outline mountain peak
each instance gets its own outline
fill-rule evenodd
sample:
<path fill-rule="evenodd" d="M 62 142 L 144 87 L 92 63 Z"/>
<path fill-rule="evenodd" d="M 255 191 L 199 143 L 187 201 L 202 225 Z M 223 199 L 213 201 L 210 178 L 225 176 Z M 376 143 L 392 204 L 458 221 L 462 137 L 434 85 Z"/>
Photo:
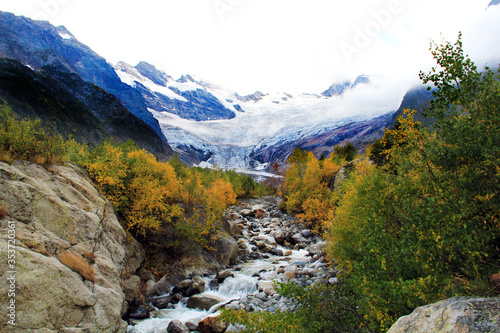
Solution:
<path fill-rule="evenodd" d="M 343 94 L 346 91 L 354 88 L 360 84 L 366 84 L 370 83 L 370 79 L 369 76 L 365 75 L 362 74 L 357 77 L 353 83 L 350 81 L 346 81 L 342 83 L 335 83 L 331 85 L 328 89 L 324 91 L 321 95 L 326 97 L 339 96 Z"/>
<path fill-rule="evenodd" d="M 182 75 L 177 81 L 177 82 L 182 83 L 190 82 L 197 83 L 197 82 L 191 75 L 187 74 L 186 75 Z"/>
<path fill-rule="evenodd" d="M 162 86 L 166 87 L 168 82 L 173 80 L 173 78 L 162 71 L 157 69 L 155 66 L 144 61 L 140 61 L 134 68 L 143 76 L 148 78 L 156 84 Z"/>

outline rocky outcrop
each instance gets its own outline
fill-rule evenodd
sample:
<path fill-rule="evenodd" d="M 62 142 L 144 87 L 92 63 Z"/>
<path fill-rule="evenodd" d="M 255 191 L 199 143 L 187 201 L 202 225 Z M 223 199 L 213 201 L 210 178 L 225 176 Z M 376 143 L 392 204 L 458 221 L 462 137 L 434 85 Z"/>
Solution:
<path fill-rule="evenodd" d="M 433 332 L 448 333 L 461 332 L 466 333 L 481 332 L 496 333 L 500 332 L 500 298 L 484 298 L 462 297 L 456 297 L 418 308 L 412 314 L 400 318 L 391 328 L 387 333 L 422 333 Z"/>
<path fill-rule="evenodd" d="M 0 206 L 4 212 L 4 217 L 0 219 L 0 246 L 1 252 L 0 264 L 1 278 L 4 282 L 13 267 L 7 267 L 8 227 L 15 225 L 16 258 L 14 266 L 15 278 L 16 329 L 20 331 L 43 332 L 77 331 L 86 332 L 126 332 L 127 324 L 121 319 L 127 308 L 126 299 L 139 295 L 140 280 L 135 274 L 144 259 L 144 252 L 138 243 L 129 239 L 118 221 L 110 204 L 102 197 L 82 170 L 72 165 L 43 167 L 33 163 L 16 161 L 11 165 L 0 162 Z M 0 289 L 0 307 L 6 308 L 9 302 L 7 286 L 2 283 Z M 0 325 L 6 327 L 7 316 L 1 316 Z"/>

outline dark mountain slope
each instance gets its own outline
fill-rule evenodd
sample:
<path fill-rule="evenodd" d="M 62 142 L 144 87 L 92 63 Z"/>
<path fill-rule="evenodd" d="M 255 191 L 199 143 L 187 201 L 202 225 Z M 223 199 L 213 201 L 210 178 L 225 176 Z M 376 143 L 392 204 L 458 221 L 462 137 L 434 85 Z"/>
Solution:
<path fill-rule="evenodd" d="M 431 119 L 424 116 L 424 112 L 430 106 L 430 102 L 433 98 L 432 91 L 428 91 L 426 87 L 422 86 L 408 91 L 405 95 L 401 104 L 398 110 L 393 114 L 392 124 L 394 124 L 399 116 L 403 115 L 403 110 L 406 109 L 415 110 L 417 111 L 414 117 L 415 120 L 419 121 L 423 124 L 428 126 L 432 123 Z"/>
<path fill-rule="evenodd" d="M 68 72 L 77 74 L 84 80 L 95 84 L 115 96 L 133 113 L 153 128 L 162 139 L 166 141 L 160 129 L 158 122 L 147 109 L 146 103 L 140 92 L 122 82 L 115 72 L 113 67 L 103 58 L 72 36 L 70 32 L 63 27 L 55 27 L 44 21 L 34 21 L 27 18 L 0 11 L 0 56 L 15 59 L 36 69 L 46 66 L 54 66 L 58 68 L 65 68 Z"/>
<path fill-rule="evenodd" d="M 13 111 L 21 117 L 39 118 L 46 124 L 53 127 L 67 138 L 73 136 L 77 141 L 98 144 L 110 136 L 120 141 L 133 140 L 141 147 L 156 155 L 159 159 L 166 160 L 173 155 L 172 149 L 146 124 L 127 110 L 116 97 L 110 94 L 93 84 L 83 81 L 78 75 L 69 72 L 63 67 L 58 69 L 52 66 L 44 66 L 40 72 L 35 72 L 17 61 L 0 57 L 0 98 L 11 107 Z"/>

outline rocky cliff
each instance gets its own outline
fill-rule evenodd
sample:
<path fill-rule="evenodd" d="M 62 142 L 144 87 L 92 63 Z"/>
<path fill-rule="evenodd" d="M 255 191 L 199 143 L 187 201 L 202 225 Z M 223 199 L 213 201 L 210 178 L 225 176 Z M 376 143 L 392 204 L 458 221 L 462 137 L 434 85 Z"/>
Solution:
<path fill-rule="evenodd" d="M 144 259 L 144 252 L 137 242 L 126 235 L 109 204 L 94 187 L 84 171 L 72 165 L 43 167 L 34 163 L 16 161 L 11 165 L 0 162 L 0 217 L 0 273 L 2 282 L 9 278 L 9 285 L 2 283 L 0 289 L 0 308 L 5 309 L 15 301 L 15 327 L 8 323 L 11 318 L 0 316 L 0 326 L 9 327 L 15 332 L 126 332 L 127 324 L 121 318 L 127 309 L 126 300 L 139 295 L 140 280 L 135 274 Z M 8 252 L 14 247 L 16 252 Z"/>

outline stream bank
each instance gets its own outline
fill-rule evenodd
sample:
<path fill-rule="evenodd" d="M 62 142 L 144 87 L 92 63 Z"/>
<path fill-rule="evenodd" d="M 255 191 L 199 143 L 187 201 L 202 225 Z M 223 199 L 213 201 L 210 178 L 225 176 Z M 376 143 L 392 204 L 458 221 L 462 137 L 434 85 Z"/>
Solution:
<path fill-rule="evenodd" d="M 235 327 L 220 327 L 216 320 L 209 319 L 217 313 L 217 309 L 223 306 L 227 308 L 242 309 L 249 312 L 256 311 L 295 311 L 295 305 L 289 300 L 276 293 L 275 283 L 291 281 L 302 286 L 308 286 L 320 283 L 335 284 L 337 271 L 329 266 L 325 258 L 326 243 L 293 216 L 281 211 L 282 203 L 281 198 L 269 196 L 257 199 L 242 200 L 239 205 L 230 207 L 226 212 L 231 235 L 237 243 L 237 255 L 232 264 L 221 268 L 215 273 L 202 273 L 195 271 L 188 276 L 164 278 L 173 282 L 169 290 L 160 295 L 154 295 L 146 298 L 146 305 L 140 305 L 128 319 L 129 325 L 128 332 L 133 333 L 196 332 L 215 332 L 234 331 Z"/>

